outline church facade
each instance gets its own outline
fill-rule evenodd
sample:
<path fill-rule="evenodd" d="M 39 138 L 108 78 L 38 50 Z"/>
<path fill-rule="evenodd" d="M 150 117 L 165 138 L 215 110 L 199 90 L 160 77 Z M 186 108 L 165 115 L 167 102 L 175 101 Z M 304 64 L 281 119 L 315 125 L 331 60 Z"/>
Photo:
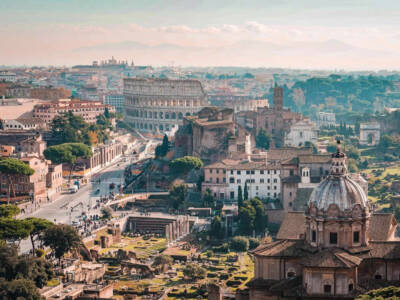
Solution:
<path fill-rule="evenodd" d="M 367 188 L 359 184 L 347 171 L 347 157 L 339 148 L 332 157 L 329 175 L 312 191 L 306 212 L 291 212 L 287 213 L 278 233 L 276 241 L 261 245 L 254 250 L 255 270 L 254 278 L 249 284 L 249 296 L 250 300 L 307 299 L 353 299 L 359 294 L 371 289 L 400 284 L 400 241 L 394 237 L 397 224 L 393 214 L 374 213 L 371 209 L 367 195 Z"/>

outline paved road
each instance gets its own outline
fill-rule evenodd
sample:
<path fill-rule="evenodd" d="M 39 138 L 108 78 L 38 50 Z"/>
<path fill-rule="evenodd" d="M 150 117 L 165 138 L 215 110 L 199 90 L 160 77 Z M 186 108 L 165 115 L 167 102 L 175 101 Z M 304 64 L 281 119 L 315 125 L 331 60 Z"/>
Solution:
<path fill-rule="evenodd" d="M 109 186 L 112 182 L 116 185 L 113 191 L 115 194 L 119 192 L 118 185 L 123 184 L 123 174 L 125 167 L 134 162 L 135 162 L 132 155 L 127 155 L 111 165 L 101 170 L 92 176 L 92 182 L 90 182 L 73 194 L 65 194 L 55 201 L 48 204 L 43 205 L 33 213 L 26 214 L 21 218 L 33 217 L 44 218 L 56 223 L 70 224 L 72 221 L 76 221 L 82 213 L 82 211 L 89 215 L 100 215 L 101 208 L 94 209 L 96 202 L 102 196 L 108 195 L 110 191 Z M 29 241 L 26 240 L 21 242 L 20 247 L 20 251 L 23 252 L 29 251 L 31 247 Z M 150 157 L 152 154 L 149 146 L 146 146 L 144 152 L 139 155 L 140 159 Z M 148 140 L 145 144 L 154 144 L 154 141 Z M 70 218 L 71 208 L 77 206 L 72 213 Z"/>

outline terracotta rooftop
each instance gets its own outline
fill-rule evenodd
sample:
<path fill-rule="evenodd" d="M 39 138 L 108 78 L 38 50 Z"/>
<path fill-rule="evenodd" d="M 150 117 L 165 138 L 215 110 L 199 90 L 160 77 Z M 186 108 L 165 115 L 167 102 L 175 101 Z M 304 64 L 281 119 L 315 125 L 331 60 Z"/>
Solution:
<path fill-rule="evenodd" d="M 303 257 L 301 262 L 304 266 L 308 267 L 327 268 L 351 268 L 357 266 L 361 263 L 362 259 L 356 256 L 351 255 L 343 250 L 339 249 L 324 249 L 326 250 L 319 251 L 313 254 L 308 255 Z"/>
<path fill-rule="evenodd" d="M 305 155 L 309 155 L 313 153 L 312 151 L 313 151 L 311 147 L 307 148 L 306 148 L 305 148 L 283 147 L 285 148 L 274 149 L 270 149 L 268 152 L 268 160 L 275 160 L 282 161 L 290 159 L 298 156 L 303 154 Z"/>
<path fill-rule="evenodd" d="M 257 256 L 280 257 L 302 257 L 310 253 L 307 251 L 312 251 L 311 247 L 305 244 L 304 240 L 279 240 L 274 242 L 266 244 L 262 244 L 252 251 L 253 254 Z"/>
<path fill-rule="evenodd" d="M 370 219 L 369 234 L 370 240 L 375 241 L 384 241 L 388 240 L 389 236 L 390 235 L 392 226 L 395 226 L 397 223 L 392 213 L 375 213 L 371 215 Z"/>
<path fill-rule="evenodd" d="M 396 259 L 400 259 L 400 241 L 371 241 L 369 245 L 371 249 L 370 254 L 369 252 L 369 257 L 374 258 Z"/>
<path fill-rule="evenodd" d="M 276 238 L 279 239 L 288 239 L 292 240 L 294 239 L 299 240 L 297 239 L 302 239 L 305 233 L 305 216 L 303 211 L 301 212 L 289 212 L 285 214 L 284 220 L 283 220 Z"/>

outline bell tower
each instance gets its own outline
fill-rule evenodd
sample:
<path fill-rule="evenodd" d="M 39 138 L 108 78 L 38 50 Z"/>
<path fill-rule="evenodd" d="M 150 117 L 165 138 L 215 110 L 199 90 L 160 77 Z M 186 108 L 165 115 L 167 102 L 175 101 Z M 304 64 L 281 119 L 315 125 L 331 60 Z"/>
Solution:
<path fill-rule="evenodd" d="M 283 88 L 278 86 L 275 86 L 274 89 L 273 99 L 274 107 L 275 110 L 282 110 L 283 108 Z"/>

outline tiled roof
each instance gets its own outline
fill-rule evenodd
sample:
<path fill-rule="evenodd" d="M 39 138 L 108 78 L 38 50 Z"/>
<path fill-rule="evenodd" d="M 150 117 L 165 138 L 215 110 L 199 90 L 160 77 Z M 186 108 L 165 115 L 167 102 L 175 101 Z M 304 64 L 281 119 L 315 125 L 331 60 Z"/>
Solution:
<path fill-rule="evenodd" d="M 311 147 L 307 148 L 306 148 L 305 148 L 283 147 L 285 148 L 274 149 L 270 149 L 268 152 L 268 160 L 275 160 L 282 161 L 290 159 L 298 156 L 304 154 L 312 154 L 312 150 L 313 151 Z"/>
<path fill-rule="evenodd" d="M 302 257 L 307 253 L 304 247 L 305 245 L 303 240 L 279 240 L 274 242 L 266 244 L 262 244 L 252 251 L 253 254 L 257 256 L 280 257 Z"/>
<path fill-rule="evenodd" d="M 289 212 L 287 213 L 286 213 L 283 221 L 280 227 L 279 231 L 277 235 L 277 239 L 300 239 L 305 233 L 305 217 L 304 212 Z"/>
<path fill-rule="evenodd" d="M 378 241 L 374 242 L 370 242 L 369 246 L 370 246 L 371 250 L 369 254 L 370 259 L 371 258 L 375 258 L 394 259 L 400 259 L 400 241 Z"/>
<path fill-rule="evenodd" d="M 349 254 L 343 250 L 339 249 L 325 249 L 309 255 L 303 257 L 301 262 L 304 266 L 308 267 L 329 268 L 351 268 L 356 266 L 360 264 L 362 260 L 361 258 Z"/>
<path fill-rule="evenodd" d="M 370 219 L 369 234 L 370 240 L 375 241 L 385 241 L 389 238 L 390 230 L 392 225 L 396 224 L 396 220 L 394 218 L 393 214 L 389 213 L 375 213 L 371 215 Z"/>

